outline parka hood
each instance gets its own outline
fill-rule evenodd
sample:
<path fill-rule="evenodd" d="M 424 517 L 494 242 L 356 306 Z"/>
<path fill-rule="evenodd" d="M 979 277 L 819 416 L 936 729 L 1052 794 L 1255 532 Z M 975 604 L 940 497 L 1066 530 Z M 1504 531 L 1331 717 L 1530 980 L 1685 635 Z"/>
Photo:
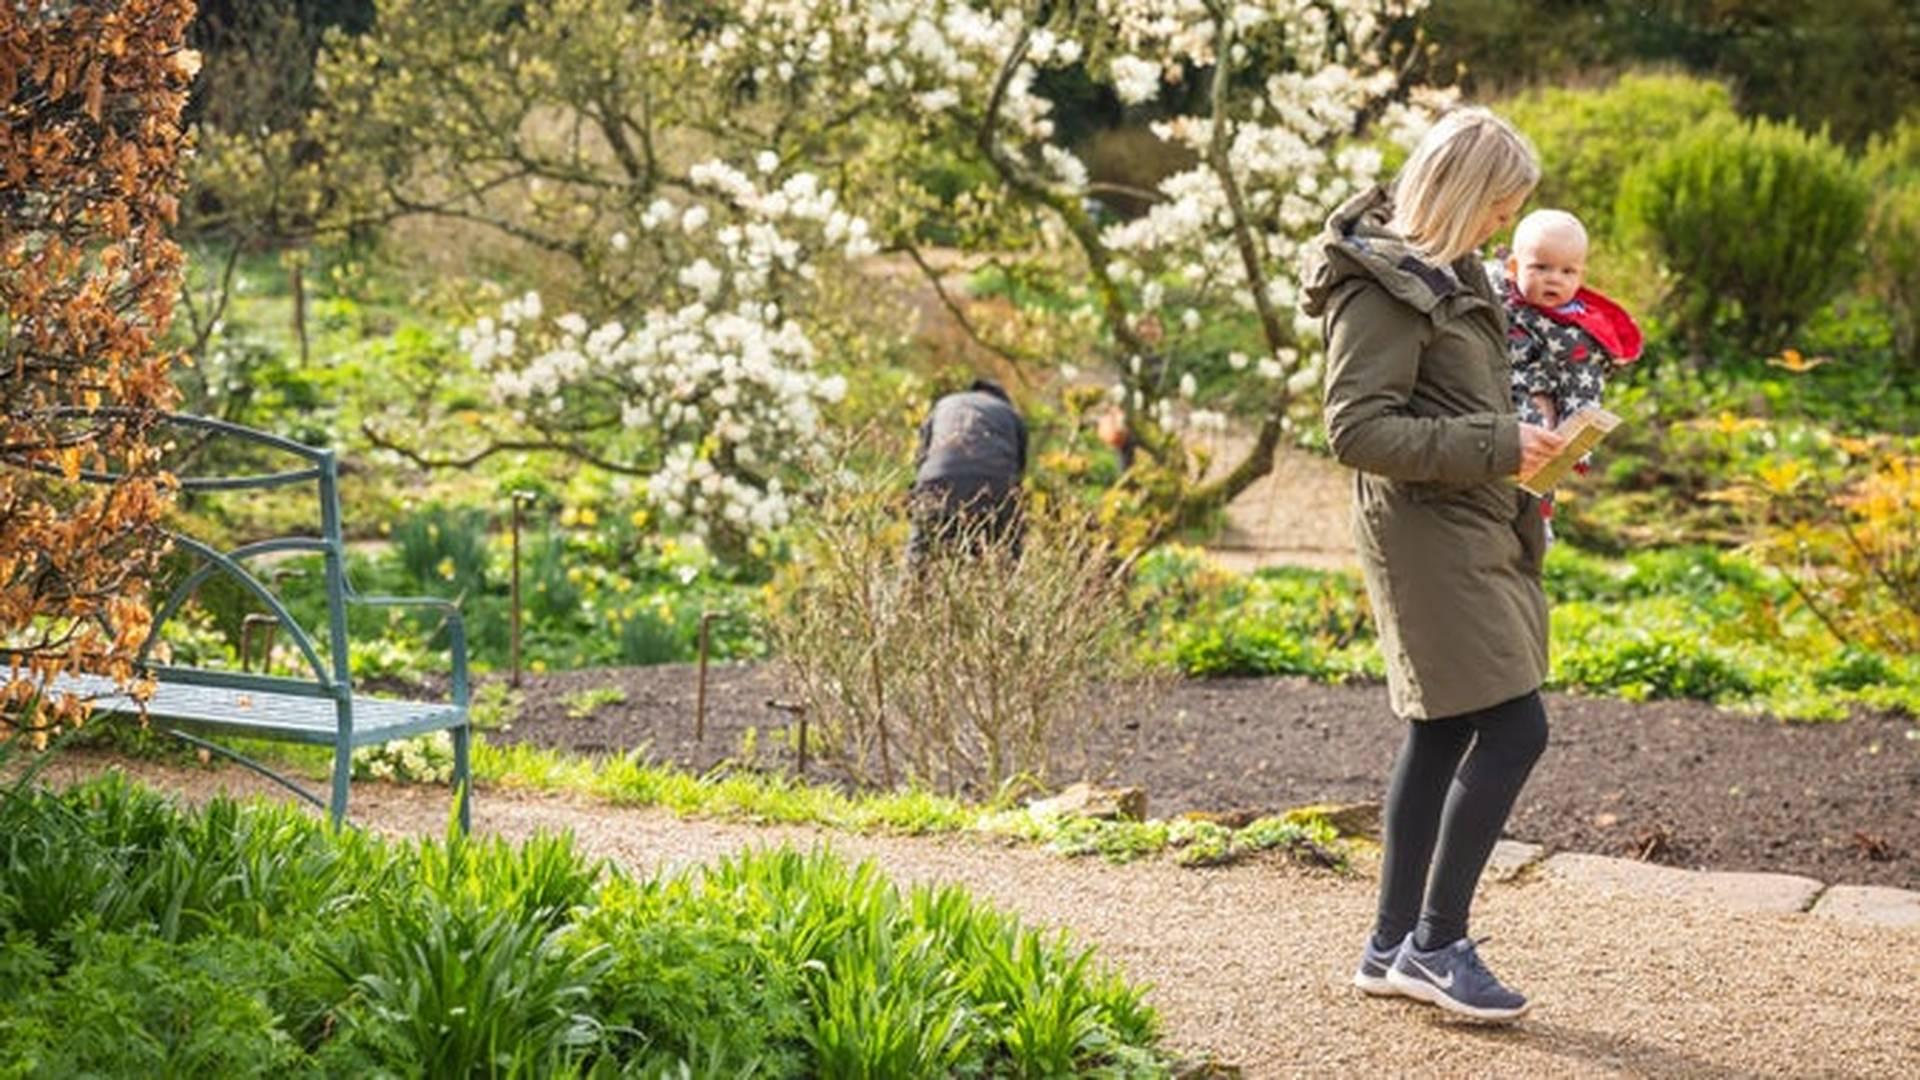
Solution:
<path fill-rule="evenodd" d="M 1359 277 L 1375 281 L 1397 299 L 1436 320 L 1476 301 L 1489 304 L 1491 293 L 1476 259 L 1462 258 L 1450 269 L 1435 265 L 1418 254 L 1408 242 L 1388 226 L 1393 208 L 1386 188 L 1377 186 L 1354 196 L 1332 213 L 1322 233 L 1309 246 L 1303 265 L 1304 313 L 1317 318 L 1325 313 L 1334 294 L 1348 282 Z"/>

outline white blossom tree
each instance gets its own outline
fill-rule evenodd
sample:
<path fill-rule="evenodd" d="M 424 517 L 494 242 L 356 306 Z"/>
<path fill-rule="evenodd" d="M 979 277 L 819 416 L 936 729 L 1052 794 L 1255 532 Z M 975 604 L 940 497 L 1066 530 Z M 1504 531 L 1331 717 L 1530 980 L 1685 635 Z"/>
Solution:
<path fill-rule="evenodd" d="M 623 251 L 651 250 L 650 265 L 679 268 L 653 292 L 650 307 L 632 312 L 632 326 L 615 318 L 594 326 L 578 311 L 547 319 L 539 293 L 527 293 L 462 333 L 461 345 L 478 368 L 490 376 L 494 398 L 519 425 L 560 440 L 598 431 L 631 456 L 609 467 L 648 475 L 647 499 L 665 515 L 736 541 L 787 523 L 789 509 L 783 479 L 803 470 L 820 434 L 820 410 L 845 394 L 845 378 L 815 371 L 813 339 L 782 303 L 805 301 L 822 251 L 855 260 L 875 250 L 864 220 L 846 213 L 812 173 L 801 172 L 764 189 L 745 173 L 715 159 L 690 171 L 694 190 L 718 196 L 719 219 L 705 202 L 658 197 L 641 214 L 639 239 L 617 233 L 610 243 Z M 757 163 L 768 174 L 779 166 L 769 154 Z"/>
<path fill-rule="evenodd" d="M 1293 405 L 1319 378 L 1313 326 L 1299 317 L 1293 269 L 1301 246 L 1337 202 L 1379 178 L 1381 138 L 1416 136 L 1442 96 L 1406 83 L 1391 41 L 1423 0 L 736 0 L 699 4 L 561 0 L 548 4 L 391 0 L 370 36 L 335 40 L 322 70 L 347 219 L 429 213 L 481 222 L 579 266 L 566 317 L 545 319 L 542 301 L 520 301 L 467 333 L 466 345 L 520 431 L 494 431 L 488 448 L 546 446 L 643 474 L 658 506 L 714 526 L 750 530 L 777 523 L 836 383 L 814 372 L 816 356 L 842 353 L 844 328 L 821 281 L 847 282 L 870 251 L 905 252 L 924 268 L 930 235 L 1057 284 L 1070 300 L 1045 353 L 973 323 L 929 268 L 929 278 L 971 334 L 1017 363 L 1104 369 L 1150 463 L 1131 482 L 1147 543 L 1217 506 L 1270 470 Z M 1113 195 L 1056 132 L 1056 88 L 1087 78 L 1155 119 L 1154 134 L 1183 153 L 1186 164 L 1135 196 L 1147 210 L 1128 221 L 1100 214 L 1094 201 Z M 1205 483 L 1182 434 L 1223 424 L 1229 399 L 1255 434 L 1246 455 Z M 1216 356 L 1197 344 L 1224 320 L 1244 325 L 1249 346 Z M 972 182 L 943 192 L 934 165 L 959 166 Z"/>

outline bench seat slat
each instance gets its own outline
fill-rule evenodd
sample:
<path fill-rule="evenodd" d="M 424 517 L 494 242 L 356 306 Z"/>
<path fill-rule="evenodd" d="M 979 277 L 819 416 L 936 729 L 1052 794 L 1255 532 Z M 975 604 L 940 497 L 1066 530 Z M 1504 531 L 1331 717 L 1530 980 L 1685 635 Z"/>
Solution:
<path fill-rule="evenodd" d="M 338 726 L 334 702 L 327 699 L 271 692 L 161 682 L 147 705 L 148 716 L 161 726 L 223 731 L 266 739 L 331 745 L 337 741 Z M 457 707 L 444 703 L 420 702 L 356 695 L 352 702 L 353 729 L 351 743 L 355 747 L 461 726 L 466 722 Z M 96 712 L 139 713 L 139 704 L 117 691 L 111 681 L 99 676 L 69 675 L 54 681 L 55 691 L 94 696 Z"/>

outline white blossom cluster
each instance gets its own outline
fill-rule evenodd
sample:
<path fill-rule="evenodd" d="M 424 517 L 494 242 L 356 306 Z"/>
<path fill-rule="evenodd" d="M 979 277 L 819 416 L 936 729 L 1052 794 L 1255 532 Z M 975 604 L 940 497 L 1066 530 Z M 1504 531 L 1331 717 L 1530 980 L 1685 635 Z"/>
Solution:
<path fill-rule="evenodd" d="M 1317 338 L 1316 323 L 1300 314 L 1295 270 L 1307 244 L 1333 208 L 1382 178 L 1380 151 L 1345 139 L 1360 115 L 1395 90 L 1395 74 L 1379 50 L 1386 21 L 1422 7 L 1422 0 L 1400 2 L 1271 0 L 1233 5 L 1229 13 L 1236 34 L 1232 62 L 1244 70 L 1267 71 L 1257 93 L 1244 95 L 1230 111 L 1223 166 L 1213 153 L 1215 123 L 1211 115 L 1176 115 L 1153 125 L 1156 136 L 1194 151 L 1196 164 L 1159 182 L 1160 200 L 1133 220 L 1106 226 L 1101 239 L 1119 258 L 1110 264 L 1109 277 L 1132 290 L 1141 307 L 1170 329 L 1197 330 L 1205 321 L 1196 308 L 1225 304 L 1252 311 L 1257 301 L 1236 235 L 1226 176 L 1238 187 L 1265 279 L 1265 299 L 1302 343 Z M 1179 65 L 1211 66 L 1220 36 L 1204 0 L 1102 0 L 1101 9 L 1114 23 L 1119 46 L 1132 51 L 1109 62 L 1111 79 L 1122 101 L 1150 100 L 1163 73 Z M 1316 356 L 1288 346 L 1252 363 L 1240 356 L 1231 369 L 1285 384 L 1294 396 L 1311 389 L 1320 375 Z M 1385 108 L 1383 127 L 1394 139 L 1413 142 L 1449 100 L 1445 94 L 1423 92 Z"/>
<path fill-rule="evenodd" d="M 825 70 L 848 71 L 847 92 L 859 99 L 883 98 L 895 112 L 936 124 L 951 116 L 979 116 L 999 93 L 997 144 L 1046 182 L 1071 192 L 1088 185 L 1087 165 L 1054 140 L 1052 105 L 1035 87 L 1041 71 L 1098 56 L 1097 70 L 1126 105 L 1153 103 L 1177 79 L 1209 76 L 1221 39 L 1210 0 L 1096 0 L 1095 18 L 1070 25 L 1102 36 L 1078 40 L 1058 22 L 1029 28 L 1027 5 L 983 0 L 740 0 L 729 22 L 705 40 L 702 62 L 747 73 L 759 83 L 791 83 Z M 1387 22 L 1423 7 L 1427 0 L 1241 0 L 1225 9 L 1235 43 L 1228 59 L 1243 72 L 1263 72 L 1256 92 L 1236 88 L 1225 165 L 1242 194 L 1266 279 L 1266 297 L 1299 340 L 1310 341 L 1318 328 L 1298 314 L 1293 272 L 1302 248 L 1334 206 L 1380 179 L 1381 157 L 1374 149 L 1341 144 L 1358 117 L 1395 88 L 1395 73 L 1381 50 Z M 1229 304 L 1252 310 L 1256 300 L 1235 236 L 1226 186 L 1211 159 L 1212 121 L 1209 115 L 1184 115 L 1155 125 L 1159 137 L 1197 151 L 1197 164 L 1160 182 L 1157 201 L 1144 216 L 1105 228 L 1101 240 L 1119 256 L 1109 273 L 1169 328 L 1196 331 L 1205 321 L 1197 309 Z M 1444 98 L 1418 95 L 1384 110 L 1383 127 L 1397 138 L 1417 138 Z M 1250 372 L 1305 385 L 1302 356 L 1265 358 Z M 716 265 L 695 263 L 682 270 L 682 283 L 706 295 L 717 291 L 723 278 Z M 720 185 L 738 185 L 744 177 L 702 177 Z M 1000 81 L 1017 47 L 1024 51 Z"/>
<path fill-rule="evenodd" d="M 791 491 L 781 477 L 803 469 L 820 445 L 822 408 L 844 397 L 845 379 L 813 371 L 816 347 L 794 309 L 822 254 L 855 259 L 876 250 L 866 220 L 838 208 L 836 194 L 806 172 L 774 182 L 779 162 L 769 152 L 754 162 L 767 184 L 720 160 L 696 165 L 690 175 L 694 188 L 713 196 L 712 204 L 657 199 L 639 222 L 648 233 L 670 233 L 678 266 L 662 277 L 652 306 L 631 326 L 617 319 L 594 324 L 576 312 L 543 321 L 541 298 L 530 292 L 461 332 L 461 346 L 477 367 L 491 375 L 493 396 L 523 424 L 562 433 L 586 418 L 616 419 L 650 468 L 645 496 L 666 517 L 703 533 L 719 528 L 744 536 L 779 526 L 789 519 Z"/>
<path fill-rule="evenodd" d="M 1027 28 L 1024 4 L 956 0 L 928 4 L 914 0 L 742 0 L 733 7 L 734 21 L 708 39 L 700 51 L 703 66 L 738 69 L 760 83 L 786 83 L 827 70 L 855 72 L 846 89 L 856 99 L 883 99 L 893 111 L 937 122 L 958 110 L 982 114 L 998 88 L 1001 142 L 1071 186 L 1085 173 L 1053 158 L 1041 161 L 1039 148 L 1054 136 L 1053 103 L 1034 89 L 1042 69 L 1073 66 L 1086 55 L 1084 44 L 1045 27 Z M 998 77 L 1024 39 L 1024 51 L 1001 88 Z"/>
<path fill-rule="evenodd" d="M 453 772 L 451 735 L 443 730 L 411 739 L 400 740 L 357 748 L 352 753 L 352 767 L 354 776 L 406 783 L 450 783 Z"/>
<path fill-rule="evenodd" d="M 1033 5 L 1003 0 L 735 0 L 715 6 L 694 47 L 715 85 L 750 85 L 766 96 L 831 96 L 824 106 L 900 119 L 937 137 L 971 136 L 990 106 L 997 106 L 991 149 L 1058 195 L 1087 196 L 1089 167 L 1058 139 L 1043 73 L 1082 64 L 1128 105 L 1195 100 L 1195 115 L 1170 115 L 1154 127 L 1159 137 L 1195 152 L 1195 164 L 1160 181 L 1146 214 L 1101 228 L 1110 279 L 1125 290 L 1134 316 L 1152 316 L 1170 339 L 1155 351 L 1178 360 L 1181 336 L 1205 333 L 1211 313 L 1268 302 L 1292 337 L 1230 364 L 1235 372 L 1304 393 L 1318 377 L 1314 323 L 1298 313 L 1297 256 L 1333 207 L 1381 178 L 1381 154 L 1347 139 L 1360 116 L 1380 112 L 1379 130 L 1416 140 L 1445 97 L 1424 93 L 1381 109 L 1396 79 L 1383 49 L 1383 28 L 1427 0 L 1224 0 L 1234 44 L 1224 57 L 1214 13 L 1223 0 L 1101 0 L 1032 26 Z M 790 485 L 814 443 L 821 409 L 841 388 L 815 375 L 805 300 L 822 256 L 858 258 L 876 250 L 867 222 L 839 205 L 834 190 L 808 172 L 787 173 L 805 151 L 796 142 L 696 165 L 686 177 L 692 193 L 658 198 L 607 243 L 609 265 L 625 266 L 643 299 L 616 321 L 544 317 L 537 298 L 523 298 L 471 328 L 462 344 L 493 380 L 495 395 L 531 424 L 558 428 L 570 417 L 609 412 L 649 446 L 649 499 L 693 523 L 751 531 L 784 521 Z M 1170 385 L 1132 375 L 1120 398 L 1172 425 L 1212 431 L 1218 415 L 1176 364 Z M 1221 60 L 1234 65 L 1223 162 L 1214 160 L 1209 96 L 1182 82 L 1208 78 Z M 1238 243 L 1226 177 L 1240 193 L 1266 291 L 1257 298 Z M 1071 318 L 1084 325 L 1099 321 L 1092 290 Z M 1043 235 L 1062 236 L 1056 222 L 1042 222 Z"/>

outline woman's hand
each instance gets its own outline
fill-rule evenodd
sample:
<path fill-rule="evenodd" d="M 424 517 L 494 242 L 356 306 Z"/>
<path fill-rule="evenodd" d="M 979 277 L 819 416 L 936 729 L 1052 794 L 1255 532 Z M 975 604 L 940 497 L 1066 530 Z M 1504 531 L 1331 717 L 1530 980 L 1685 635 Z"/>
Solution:
<path fill-rule="evenodd" d="M 1527 475 L 1544 463 L 1565 446 L 1566 439 L 1552 430 L 1531 424 L 1519 423 L 1518 428 L 1520 443 L 1520 465 L 1517 475 Z"/>

